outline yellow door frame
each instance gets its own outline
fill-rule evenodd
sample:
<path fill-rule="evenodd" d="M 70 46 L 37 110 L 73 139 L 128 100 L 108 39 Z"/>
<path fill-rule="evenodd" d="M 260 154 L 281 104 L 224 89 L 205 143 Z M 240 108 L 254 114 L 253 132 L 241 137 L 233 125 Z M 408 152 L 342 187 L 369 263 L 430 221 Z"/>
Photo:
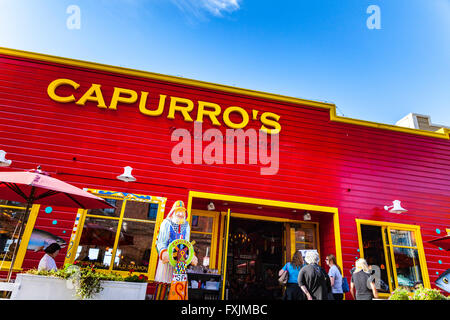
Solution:
<path fill-rule="evenodd" d="M 382 228 L 383 238 L 383 243 L 386 260 L 389 253 L 389 257 L 392 267 L 393 274 L 390 273 L 389 267 L 386 262 L 386 266 L 388 269 L 389 286 L 391 293 L 393 288 L 391 286 L 392 281 L 391 276 L 394 278 L 395 287 L 398 287 L 397 274 L 395 264 L 395 260 L 393 248 L 398 246 L 392 245 L 391 233 L 390 229 L 414 232 L 416 239 L 416 243 L 422 276 L 423 284 L 425 288 L 431 288 L 425 254 L 421 235 L 420 226 L 396 223 L 359 219 L 355 219 L 357 227 L 358 239 L 360 253 L 360 257 L 364 259 L 364 254 L 361 231 L 361 225 L 365 225 L 378 226 Z M 384 228 L 386 228 L 388 232 L 388 240 L 384 234 Z M 390 295 L 381 293 L 380 297 L 387 297 Z M 390 241 L 388 246 L 386 240 Z"/>
<path fill-rule="evenodd" d="M 237 196 L 211 193 L 194 191 L 189 191 L 187 210 L 191 220 L 191 215 L 193 198 L 198 198 L 212 200 L 220 200 L 232 202 L 251 204 L 255 204 L 265 206 L 303 210 L 315 211 L 332 214 L 335 240 L 335 246 L 337 263 L 342 266 L 342 254 L 341 243 L 338 208 L 332 207 L 314 205 L 283 201 Z M 290 222 L 288 221 L 306 223 L 300 220 L 295 220 L 273 217 L 254 215 L 242 214 L 233 212 L 233 213 L 227 215 L 227 223 L 229 223 L 229 217 L 237 217 L 264 220 L 283 222 Z M 228 234 L 219 237 L 219 239 L 228 238 Z M 219 250 L 225 249 L 219 243 Z M 226 260 L 223 260 L 225 267 L 226 269 Z M 219 268 L 221 260 L 219 256 Z M 223 227 L 223 219 L 222 218 L 221 224 Z M 226 241 L 224 246 L 226 246 L 228 241 Z M 226 259 L 226 254 L 224 258 Z"/>
<path fill-rule="evenodd" d="M 386 228 L 387 227 L 382 227 L 382 234 L 383 248 L 385 256 L 385 259 L 389 259 L 389 261 L 385 261 L 386 268 L 387 272 L 388 279 L 389 291 L 391 292 L 394 290 L 392 286 L 392 279 L 393 279 L 397 278 L 390 274 L 392 273 L 391 272 L 392 263 L 391 256 L 391 252 L 388 253 L 388 249 L 386 245 L 386 236 L 384 228 Z M 388 242 L 390 243 L 390 241 L 388 238 Z M 360 251 L 361 253 L 361 248 Z M 389 253 L 389 258 L 388 256 Z"/>
<path fill-rule="evenodd" d="M 227 210 L 226 219 L 226 224 L 225 226 L 226 230 L 224 242 L 224 251 L 222 252 L 223 256 L 224 263 L 222 267 L 221 265 L 222 271 L 222 284 L 221 286 L 222 292 L 221 296 L 222 300 L 225 300 L 225 290 L 226 284 L 227 264 L 227 258 L 228 248 L 229 236 L 230 216 L 230 209 Z"/>

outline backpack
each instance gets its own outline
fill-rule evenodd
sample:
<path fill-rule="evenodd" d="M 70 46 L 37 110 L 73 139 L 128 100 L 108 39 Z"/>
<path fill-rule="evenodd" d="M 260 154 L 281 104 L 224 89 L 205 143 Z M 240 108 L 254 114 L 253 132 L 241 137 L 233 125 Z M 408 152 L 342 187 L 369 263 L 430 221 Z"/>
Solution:
<path fill-rule="evenodd" d="M 325 270 L 321 267 L 317 265 L 313 265 L 315 271 L 318 275 L 322 283 L 322 289 L 326 289 L 326 293 L 322 291 L 322 300 L 333 300 L 331 284 L 329 277 Z M 317 299 L 314 297 L 313 295 L 313 299 Z"/>

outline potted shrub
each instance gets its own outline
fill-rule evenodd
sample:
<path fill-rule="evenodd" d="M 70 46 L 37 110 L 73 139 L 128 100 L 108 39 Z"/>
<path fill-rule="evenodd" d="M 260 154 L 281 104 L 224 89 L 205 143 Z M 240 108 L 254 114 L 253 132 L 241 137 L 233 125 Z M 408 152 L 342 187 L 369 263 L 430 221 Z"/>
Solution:
<path fill-rule="evenodd" d="M 394 290 L 389 298 L 389 300 L 410 300 L 409 294 L 411 293 L 407 290 L 401 287 L 400 287 Z"/>
<path fill-rule="evenodd" d="M 26 273 L 18 274 L 16 280 L 19 285 L 19 289 L 12 293 L 11 299 L 42 299 L 57 300 L 80 299 L 105 300 L 141 300 L 145 299 L 148 278 L 144 275 L 132 275 L 130 271 L 127 278 L 115 273 L 104 273 L 96 272 L 93 266 L 82 268 L 75 265 L 66 264 L 63 269 L 52 271 L 39 271 L 35 269 L 29 270 Z"/>
<path fill-rule="evenodd" d="M 448 298 L 442 294 L 439 290 L 435 289 L 423 288 L 425 287 L 421 286 L 419 288 L 415 290 L 411 298 L 411 300 L 448 300 Z"/>
<path fill-rule="evenodd" d="M 435 289 L 425 288 L 421 285 L 419 288 L 411 292 L 404 288 L 400 287 L 393 291 L 393 292 L 389 298 L 389 300 L 449 300 L 449 298 L 443 295 L 439 290 Z"/>

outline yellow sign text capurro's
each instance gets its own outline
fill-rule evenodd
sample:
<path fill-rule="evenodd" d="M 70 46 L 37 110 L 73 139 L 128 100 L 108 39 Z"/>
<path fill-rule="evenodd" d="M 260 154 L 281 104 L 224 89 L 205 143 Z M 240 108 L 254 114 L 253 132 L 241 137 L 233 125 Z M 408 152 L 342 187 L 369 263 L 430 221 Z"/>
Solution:
<path fill-rule="evenodd" d="M 98 107 L 116 110 L 119 103 L 124 104 L 131 104 L 136 103 L 139 99 L 139 109 L 142 114 L 149 116 L 162 116 L 167 100 L 169 107 L 167 118 L 174 119 L 176 113 L 181 114 L 185 122 L 192 122 L 195 120 L 191 117 L 191 113 L 196 106 L 197 112 L 196 121 L 203 122 L 204 116 L 208 116 L 213 125 L 221 127 L 220 116 L 226 126 L 233 129 L 241 129 L 247 126 L 250 120 L 250 116 L 246 110 L 238 106 L 231 106 L 224 109 L 223 112 L 221 106 L 215 103 L 203 101 L 197 101 L 195 105 L 193 100 L 184 98 L 164 95 L 160 93 L 157 108 L 148 109 L 149 92 L 142 91 L 139 94 L 133 90 L 124 88 L 114 87 L 113 93 L 108 107 L 105 102 L 100 84 L 93 84 L 85 91 L 79 93 L 78 97 L 74 96 L 81 85 L 72 80 L 63 78 L 54 80 L 50 83 L 47 89 L 47 93 L 52 100 L 62 103 L 69 103 L 74 102 L 78 105 L 84 106 L 87 101 L 96 102 Z M 270 134 L 276 134 L 280 132 L 281 126 L 279 123 L 280 116 L 271 112 L 263 112 L 258 119 L 259 110 L 252 110 L 251 120 L 259 120 L 262 124 L 260 129 Z M 62 96 L 57 94 L 56 91 L 60 86 L 70 86 L 73 90 L 73 94 Z M 230 120 L 230 115 L 233 113 L 239 114 L 241 121 L 237 123 Z"/>

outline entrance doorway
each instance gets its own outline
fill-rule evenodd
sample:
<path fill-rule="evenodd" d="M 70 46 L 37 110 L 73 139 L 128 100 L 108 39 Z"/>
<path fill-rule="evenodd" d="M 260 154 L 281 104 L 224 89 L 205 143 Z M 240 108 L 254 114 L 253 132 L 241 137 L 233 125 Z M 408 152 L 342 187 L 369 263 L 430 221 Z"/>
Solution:
<path fill-rule="evenodd" d="M 282 295 L 281 287 L 278 284 L 278 272 L 283 266 L 283 223 L 236 218 L 231 218 L 227 258 L 228 300 L 234 300 L 257 299 L 281 299 Z"/>
<path fill-rule="evenodd" d="M 200 192 L 190 190 L 187 209 L 192 228 L 191 237 L 199 242 L 198 250 L 199 263 L 204 266 L 209 265 L 208 273 L 217 273 L 221 275 L 220 292 L 220 299 L 233 299 L 264 298 L 260 295 L 253 295 L 260 293 L 266 297 L 280 298 L 281 292 L 274 290 L 273 295 L 268 295 L 259 288 L 244 289 L 247 295 L 242 294 L 243 279 L 250 274 L 261 286 L 267 275 L 273 272 L 273 277 L 278 281 L 278 271 L 292 256 L 298 250 L 317 250 L 320 256 L 321 251 L 325 253 L 335 253 L 338 264 L 342 266 L 342 260 L 338 212 L 337 208 L 291 202 Z M 253 233 L 259 235 L 262 239 L 258 247 L 245 247 L 243 239 L 250 243 L 248 237 Z M 234 239 L 239 237 L 239 232 L 242 232 L 240 246 Z M 211 223 L 200 223 L 201 217 L 210 221 Z M 236 256 L 235 250 L 243 251 Z M 231 290 L 230 285 L 234 286 Z"/>

